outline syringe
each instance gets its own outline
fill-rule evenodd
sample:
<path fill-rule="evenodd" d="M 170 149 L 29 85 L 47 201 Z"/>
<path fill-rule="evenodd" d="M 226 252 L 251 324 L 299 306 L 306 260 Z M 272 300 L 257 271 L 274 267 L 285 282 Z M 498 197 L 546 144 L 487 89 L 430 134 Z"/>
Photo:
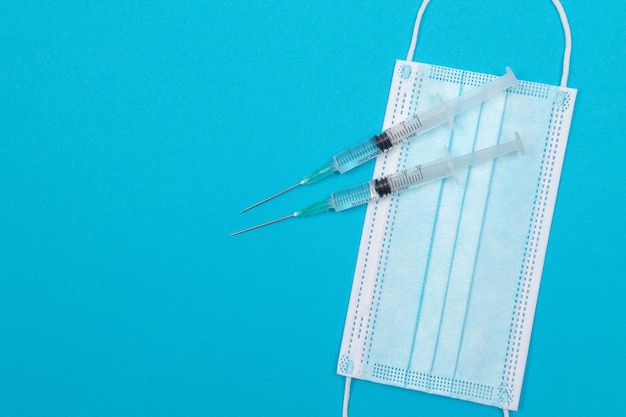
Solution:
<path fill-rule="evenodd" d="M 392 127 L 335 155 L 330 163 L 308 175 L 297 183 L 244 209 L 242 213 L 260 205 L 282 194 L 299 186 L 312 184 L 336 173 L 342 174 L 409 140 L 427 132 L 448 121 L 454 129 L 454 116 L 468 110 L 493 97 L 511 87 L 517 87 L 518 81 L 510 68 L 506 66 L 506 74 L 467 92 L 445 103 L 438 94 L 440 104 L 420 115 L 416 115 L 411 118 Z"/>
<path fill-rule="evenodd" d="M 515 131 L 515 139 L 509 142 L 496 145 L 452 159 L 446 148 L 446 157 L 442 159 L 408 169 L 357 185 L 338 192 L 333 192 L 328 199 L 321 200 L 291 214 L 265 223 L 232 233 L 231 236 L 237 235 L 287 219 L 305 217 L 330 211 L 342 211 L 365 204 L 371 201 L 378 200 L 423 184 L 453 176 L 457 182 L 456 171 L 474 165 L 488 161 L 514 151 L 524 154 L 523 144 L 519 134 Z"/>

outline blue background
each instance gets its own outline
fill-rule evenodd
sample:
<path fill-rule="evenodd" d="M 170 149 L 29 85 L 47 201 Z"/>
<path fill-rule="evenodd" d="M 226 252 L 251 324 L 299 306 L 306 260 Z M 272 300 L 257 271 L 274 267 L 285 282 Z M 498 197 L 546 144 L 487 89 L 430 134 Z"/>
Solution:
<path fill-rule="evenodd" d="M 244 207 L 292 183 L 328 161 L 328 156 L 381 129 L 394 60 L 405 59 L 418 1 L 190 1 L 116 2 L 3 0 L 0 13 L 0 416 L 54 416 L 173 415 L 237 416 L 340 415 L 344 379 L 334 374 L 365 209 L 286 222 L 233 238 L 228 233 L 288 213 L 339 188 L 369 178 L 373 166 L 292 193 L 248 213 L 238 213 Z M 564 1 L 575 39 L 569 85 L 579 90 L 543 277 L 519 415 L 596 415 L 622 409 L 625 341 L 625 239 L 623 162 L 624 142 L 625 2 Z M 518 2 L 433 0 L 426 13 L 415 60 L 499 75 L 508 64 L 520 79 L 559 84 L 564 40 L 556 12 L 547 0 Z M 351 416 L 501 415 L 498 410 L 461 401 L 355 380 L 352 393 Z"/>

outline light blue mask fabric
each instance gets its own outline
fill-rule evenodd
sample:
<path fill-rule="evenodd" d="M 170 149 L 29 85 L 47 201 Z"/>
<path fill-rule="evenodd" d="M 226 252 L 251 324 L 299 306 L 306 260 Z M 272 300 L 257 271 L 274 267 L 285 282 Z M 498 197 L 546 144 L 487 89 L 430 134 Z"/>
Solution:
<path fill-rule="evenodd" d="M 523 156 L 512 154 L 458 173 L 459 184 L 449 180 L 431 184 L 368 205 L 337 369 L 342 375 L 476 402 L 517 411 L 541 276 L 576 93 L 575 89 L 521 81 L 517 89 L 507 91 L 477 108 L 456 117 L 456 130 L 441 127 L 379 158 L 373 175 L 378 177 L 441 157 L 445 145 L 453 155 L 461 155 L 513 139 L 516 131 L 521 135 L 526 152 Z M 490 80 L 495 76 L 421 63 L 398 60 L 395 66 L 384 124 L 384 129 L 438 104 L 437 93 L 446 101 Z"/>

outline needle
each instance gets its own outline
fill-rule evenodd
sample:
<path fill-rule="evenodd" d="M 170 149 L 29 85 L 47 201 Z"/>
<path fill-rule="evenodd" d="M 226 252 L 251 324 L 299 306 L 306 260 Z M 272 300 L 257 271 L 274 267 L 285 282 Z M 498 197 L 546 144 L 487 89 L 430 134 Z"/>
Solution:
<path fill-rule="evenodd" d="M 258 202 L 242 210 L 241 213 L 243 213 L 264 203 L 278 196 L 295 188 L 303 184 L 299 182 L 277 193 Z"/>
<path fill-rule="evenodd" d="M 260 224 L 252 227 L 235 232 L 230 234 L 230 236 L 234 236 L 240 234 L 253 230 L 269 225 L 275 223 L 294 217 L 296 217 L 296 213 L 292 213 L 292 214 Z"/>

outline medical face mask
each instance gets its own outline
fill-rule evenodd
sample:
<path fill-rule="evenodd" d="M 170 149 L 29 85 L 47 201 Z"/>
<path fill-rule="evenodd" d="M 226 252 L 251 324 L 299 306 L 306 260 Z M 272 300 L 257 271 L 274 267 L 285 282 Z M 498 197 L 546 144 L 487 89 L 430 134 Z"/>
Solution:
<path fill-rule="evenodd" d="M 452 154 L 461 155 L 513 139 L 518 131 L 525 148 L 524 155 L 512 154 L 458 173 L 458 182 L 446 180 L 372 203 L 367 208 L 339 358 L 337 372 L 347 377 L 345 415 L 351 377 L 471 401 L 501 408 L 507 412 L 518 408 L 539 286 L 576 94 L 576 90 L 566 87 L 569 63 L 570 35 L 565 14 L 559 2 L 554 0 L 566 33 L 566 50 L 561 87 L 520 80 L 518 86 L 455 118 L 456 130 L 443 126 L 378 158 L 374 174 L 376 178 L 440 157 L 445 145 Z M 420 8 L 408 59 L 396 61 L 384 122 L 385 129 L 438 104 L 439 96 L 448 100 L 493 79 L 492 75 L 414 62 L 412 57 L 420 21 L 428 0 Z"/>

